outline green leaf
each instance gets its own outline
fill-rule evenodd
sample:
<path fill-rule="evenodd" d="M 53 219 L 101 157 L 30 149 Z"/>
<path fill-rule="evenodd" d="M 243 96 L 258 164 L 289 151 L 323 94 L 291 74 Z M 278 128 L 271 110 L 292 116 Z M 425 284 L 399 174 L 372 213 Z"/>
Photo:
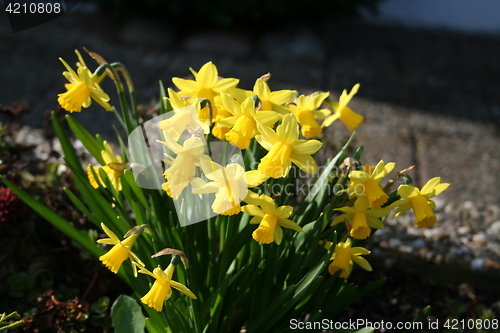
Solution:
<path fill-rule="evenodd" d="M 145 319 L 145 324 L 148 332 L 151 333 L 164 333 L 165 331 L 155 323 L 152 319 L 148 317 L 148 318 Z"/>
<path fill-rule="evenodd" d="M 142 307 L 138 304 L 136 300 L 129 296 L 124 295 L 120 295 L 116 300 L 112 306 L 111 310 L 112 324 L 115 329 L 115 333 L 143 333 L 146 325 L 145 318 L 142 312 Z"/>
<path fill-rule="evenodd" d="M 300 206 L 296 214 L 298 217 L 297 223 L 302 227 L 306 221 L 315 220 L 323 210 L 318 207 L 324 207 L 324 203 L 328 195 L 331 191 L 331 186 L 329 186 L 329 176 L 334 167 L 341 162 L 348 148 L 354 137 L 355 133 L 354 131 L 348 140 L 339 152 L 328 164 L 312 187 L 310 191 Z"/>
<path fill-rule="evenodd" d="M 360 289 L 353 300 L 353 302 L 354 302 L 363 298 L 370 294 L 374 291 L 381 287 L 386 281 L 386 278 L 381 278 L 377 280 L 376 280 L 365 286 Z"/>
<path fill-rule="evenodd" d="M 128 170 L 125 170 L 124 174 L 124 178 L 122 178 L 122 182 L 127 182 L 139 200 L 140 202 L 146 210 L 150 211 L 150 208 L 143 191 L 136 183 L 134 179 L 134 175 L 132 171 Z"/>
<path fill-rule="evenodd" d="M 251 333 L 254 332 L 263 332 L 267 330 L 275 322 L 280 319 L 281 315 L 277 316 L 277 312 L 280 312 L 287 308 L 288 303 L 291 301 L 296 291 L 295 285 L 291 285 L 286 288 L 280 295 L 275 298 L 273 302 L 262 311 L 258 319 L 249 325 L 247 332 Z"/>
<path fill-rule="evenodd" d="M 63 189 L 70 199 L 75 206 L 85 215 L 90 219 L 91 219 L 93 223 L 97 226 L 100 226 L 100 222 L 96 217 L 83 203 L 72 191 L 67 188 Z"/>
<path fill-rule="evenodd" d="M 168 100 L 165 98 L 167 97 L 165 89 L 162 81 L 159 81 L 160 98 L 159 102 L 160 106 L 160 114 L 163 114 L 172 110 L 173 109 L 170 104 Z"/>
<path fill-rule="evenodd" d="M 73 132 L 86 148 L 89 152 L 101 165 L 105 165 L 102 155 L 103 146 L 79 123 L 73 118 L 69 115 L 67 115 L 66 118 L 69 125 Z"/>
<path fill-rule="evenodd" d="M 74 166 L 72 169 L 73 172 L 78 172 L 82 174 L 85 174 L 75 150 L 68 136 L 64 130 L 62 125 L 57 116 L 53 111 L 51 115 L 54 128 L 56 134 L 61 144 L 63 150 L 64 158 Z"/>
<path fill-rule="evenodd" d="M 423 323 L 427 322 L 427 319 L 430 315 L 431 310 L 431 306 L 426 306 L 414 319 L 412 322 L 419 322 Z M 407 329 L 401 332 L 407 333 L 415 331 L 411 329 Z M 412 327 L 417 327 L 415 326 L 414 326 Z"/>
<path fill-rule="evenodd" d="M 69 222 L 47 207 L 33 198 L 27 193 L 19 188 L 2 176 L 0 178 L 5 184 L 8 187 L 23 201 L 31 208 L 37 212 L 38 214 L 49 222 L 92 254 L 98 257 L 104 253 L 102 249 L 100 248 L 87 237 L 81 233 L 73 226 Z"/>
<path fill-rule="evenodd" d="M 359 161 L 360 160 L 364 150 L 364 146 L 360 146 L 356 151 L 354 155 L 353 154 L 353 158 L 357 161 Z"/>

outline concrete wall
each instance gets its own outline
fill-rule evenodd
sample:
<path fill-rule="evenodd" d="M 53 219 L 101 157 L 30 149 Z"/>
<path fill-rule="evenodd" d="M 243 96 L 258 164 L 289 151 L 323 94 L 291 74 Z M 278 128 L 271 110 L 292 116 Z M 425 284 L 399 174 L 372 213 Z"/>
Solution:
<path fill-rule="evenodd" d="M 384 23 L 401 23 L 406 25 L 422 27 L 436 27 L 471 32 L 500 33 L 500 1 L 496 0 L 386 0 L 381 2 L 379 7 L 380 15 L 372 19 L 377 22 Z"/>

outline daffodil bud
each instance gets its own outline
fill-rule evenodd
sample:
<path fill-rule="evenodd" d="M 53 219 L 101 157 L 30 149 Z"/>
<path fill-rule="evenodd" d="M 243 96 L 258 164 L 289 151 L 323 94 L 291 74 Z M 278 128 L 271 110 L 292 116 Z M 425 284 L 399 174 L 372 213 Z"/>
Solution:
<path fill-rule="evenodd" d="M 171 264 L 176 265 L 178 264 L 180 259 L 182 261 L 185 268 L 189 267 L 188 259 L 186 255 L 181 251 L 176 249 L 166 248 L 156 253 L 151 256 L 153 258 L 158 257 L 164 255 L 174 254 L 174 256 L 171 261 Z"/>
<path fill-rule="evenodd" d="M 258 106 L 260 102 L 260 100 L 257 95 L 254 95 L 250 97 L 254 100 L 254 107 L 258 107 Z"/>
<path fill-rule="evenodd" d="M 134 235 L 138 236 L 140 235 L 145 231 L 149 233 L 150 233 L 150 229 L 148 225 L 144 224 L 137 226 L 135 226 L 128 231 L 124 236 L 125 237 L 129 237 L 127 236 Z"/>
<path fill-rule="evenodd" d="M 211 102 L 210 100 L 205 98 L 202 98 L 199 100 L 201 109 L 205 108 L 207 106 L 211 107 Z"/>

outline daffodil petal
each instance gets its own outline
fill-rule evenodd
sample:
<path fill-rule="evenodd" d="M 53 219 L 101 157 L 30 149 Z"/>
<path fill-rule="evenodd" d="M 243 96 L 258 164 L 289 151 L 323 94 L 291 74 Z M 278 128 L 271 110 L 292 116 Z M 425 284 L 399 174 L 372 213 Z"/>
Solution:
<path fill-rule="evenodd" d="M 110 238 L 105 238 L 103 239 L 98 239 L 96 242 L 100 244 L 114 245 L 117 244 L 117 241 L 115 241 Z"/>
<path fill-rule="evenodd" d="M 371 253 L 372 252 L 366 249 L 367 248 L 359 247 L 353 247 L 348 251 L 354 256 L 363 255 L 367 255 Z"/>
<path fill-rule="evenodd" d="M 262 221 L 262 217 L 260 216 L 256 216 L 252 218 L 249 223 L 252 224 L 260 224 Z"/>
<path fill-rule="evenodd" d="M 378 218 L 388 216 L 390 213 L 390 209 L 386 207 L 384 208 L 373 209 L 367 210 L 366 214 L 370 216 L 376 217 Z"/>
<path fill-rule="evenodd" d="M 171 280 L 170 283 L 171 287 L 174 288 L 178 290 L 187 296 L 193 299 L 197 299 L 197 298 L 192 291 L 182 284 Z"/>
<path fill-rule="evenodd" d="M 285 219 L 291 216 L 293 212 L 293 207 L 291 206 L 281 206 L 276 209 L 276 214 L 279 218 L 284 219 Z"/>
<path fill-rule="evenodd" d="M 290 229 L 294 230 L 298 232 L 303 232 L 303 230 L 298 224 L 291 220 L 289 219 L 282 218 L 278 219 L 278 222 L 281 227 Z"/>
<path fill-rule="evenodd" d="M 278 105 L 282 105 L 287 102 L 291 101 L 294 97 L 295 96 L 295 92 L 291 90 L 281 90 L 279 91 L 275 91 L 270 93 L 268 100 L 272 103 Z"/>
<path fill-rule="evenodd" d="M 244 213 L 248 215 L 253 216 L 263 217 L 265 213 L 258 207 L 254 205 L 246 205 L 242 207 L 241 208 L 241 209 Z"/>
<path fill-rule="evenodd" d="M 329 96 L 329 92 L 323 92 L 325 93 L 320 93 L 313 96 L 310 100 L 311 111 L 314 110 L 318 109 L 326 98 Z"/>
<path fill-rule="evenodd" d="M 265 212 L 270 212 L 274 213 L 276 209 L 276 205 L 274 201 L 271 197 L 268 196 L 263 194 L 263 195 L 260 196 L 260 202 L 259 204 Z"/>
<path fill-rule="evenodd" d="M 281 243 L 283 236 L 283 232 L 282 228 L 278 225 L 277 224 L 274 230 L 274 239 L 275 243 L 279 245 Z"/>
<path fill-rule="evenodd" d="M 255 205 L 259 205 L 260 195 L 252 191 L 248 190 L 247 193 L 247 194 L 243 201 L 247 203 L 248 204 Z"/>
<path fill-rule="evenodd" d="M 357 256 L 352 256 L 352 260 L 364 269 L 368 271 L 372 271 L 372 268 L 368 261 L 364 258 Z"/>
<path fill-rule="evenodd" d="M 261 173 L 260 171 L 256 170 L 250 170 L 250 171 L 245 172 L 247 185 L 249 188 L 258 186 L 267 180 L 269 177 Z"/>
<path fill-rule="evenodd" d="M 341 109 L 345 107 L 350 101 L 354 95 L 358 92 L 360 86 L 359 83 L 354 85 L 349 94 L 348 95 L 347 90 L 343 90 L 343 91 L 339 99 L 339 103 L 338 108 Z"/>
<path fill-rule="evenodd" d="M 280 114 L 274 111 L 259 111 L 255 113 L 255 117 L 265 125 L 267 126 L 271 126 L 275 123 L 280 119 Z"/>
<path fill-rule="evenodd" d="M 358 183 L 362 183 L 366 180 L 368 179 L 368 175 L 364 172 L 363 171 L 355 170 L 356 171 L 351 171 L 349 174 L 349 179 L 353 182 Z"/>
<path fill-rule="evenodd" d="M 260 135 L 256 135 L 255 137 L 261 146 L 267 150 L 270 150 L 273 145 L 277 142 L 279 141 L 278 135 L 270 128 L 266 126 L 259 121 L 257 120 L 256 124 Z"/>
<path fill-rule="evenodd" d="M 317 140 L 296 140 L 292 145 L 293 150 L 300 153 L 301 154 L 307 155 L 311 155 L 315 153 L 322 147 L 323 143 Z"/>
<path fill-rule="evenodd" d="M 213 88 L 212 88 L 215 92 L 219 93 L 224 92 L 229 92 L 229 91 L 237 86 L 239 82 L 239 80 L 234 78 L 226 78 L 217 82 Z"/>
<path fill-rule="evenodd" d="M 384 229 L 385 227 L 385 226 L 381 220 L 377 217 L 373 216 L 371 216 L 367 214 L 367 218 L 368 226 L 371 228 L 380 229 Z"/>
<path fill-rule="evenodd" d="M 218 72 L 216 67 L 212 62 L 208 62 L 202 66 L 196 76 L 196 81 L 201 87 L 206 88 L 212 88 L 217 83 L 218 77 Z"/>
<path fill-rule="evenodd" d="M 318 167 L 313 157 L 309 155 L 297 154 L 299 153 L 292 152 L 291 157 L 290 155 L 290 160 L 295 164 L 303 171 L 309 174 L 316 174 L 318 169 Z"/>
<path fill-rule="evenodd" d="M 333 219 L 331 225 L 332 226 L 337 225 L 335 224 L 343 223 L 347 220 L 348 222 L 351 218 L 352 220 L 352 215 L 350 216 L 346 214 L 341 214 Z"/>
<path fill-rule="evenodd" d="M 434 191 L 433 196 L 436 196 L 440 194 L 447 189 L 450 185 L 449 183 L 443 183 L 438 185 L 437 185 Z"/>
<path fill-rule="evenodd" d="M 326 118 L 323 122 L 321 126 L 321 127 L 325 127 L 329 126 L 340 117 L 340 113 L 334 113 Z"/>
<path fill-rule="evenodd" d="M 398 189 L 398 193 L 402 198 L 407 199 L 414 197 L 420 194 L 420 193 L 419 189 L 413 186 L 409 185 L 400 185 Z"/>
<path fill-rule="evenodd" d="M 106 235 L 115 243 L 112 244 L 116 244 L 120 242 L 118 238 L 115 233 L 110 230 L 104 223 L 101 223 L 101 226 Z"/>
<path fill-rule="evenodd" d="M 323 119 L 330 115 L 331 111 L 327 109 L 322 109 L 320 110 L 316 110 L 312 111 L 312 113 L 315 119 Z"/>
<path fill-rule="evenodd" d="M 220 96 L 221 102 L 226 110 L 230 113 L 235 116 L 239 116 L 242 114 L 241 109 L 240 103 L 236 101 L 229 95 L 225 93 L 221 93 Z"/>
<path fill-rule="evenodd" d="M 291 115 L 285 115 L 283 118 L 282 124 L 277 127 L 276 133 L 280 140 L 288 143 L 289 142 L 293 142 L 297 139 L 299 135 L 299 131 L 298 124 L 294 116 L 290 114 Z"/>
<path fill-rule="evenodd" d="M 191 95 L 195 95 L 198 89 L 198 85 L 195 81 L 178 78 L 174 77 L 173 79 L 172 77 L 172 81 L 177 88 L 183 93 Z"/>
<path fill-rule="evenodd" d="M 408 200 L 404 200 L 405 202 L 405 203 L 400 205 L 397 209 L 395 213 L 395 217 L 399 217 L 401 215 L 405 213 L 412 208 Z"/>
<path fill-rule="evenodd" d="M 210 182 L 200 187 L 193 189 L 192 192 L 194 194 L 202 194 L 215 193 L 220 189 L 220 185 L 213 182 Z"/>
<path fill-rule="evenodd" d="M 268 98 L 271 93 L 270 89 L 267 83 L 263 80 L 259 78 L 256 81 L 253 88 L 253 92 L 261 99 L 268 99 Z"/>

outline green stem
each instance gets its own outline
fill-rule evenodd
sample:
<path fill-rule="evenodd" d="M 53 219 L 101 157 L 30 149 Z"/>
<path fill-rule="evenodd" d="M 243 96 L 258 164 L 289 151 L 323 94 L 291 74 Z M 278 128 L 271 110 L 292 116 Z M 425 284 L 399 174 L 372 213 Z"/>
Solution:
<path fill-rule="evenodd" d="M 110 65 L 115 68 L 118 72 L 120 72 L 124 78 L 128 88 L 130 103 L 131 110 L 134 117 L 135 122 L 135 126 L 138 126 L 139 122 L 139 118 L 140 118 L 138 113 L 137 106 L 135 90 L 131 77 L 126 67 L 122 64 L 118 62 L 114 63 Z"/>

